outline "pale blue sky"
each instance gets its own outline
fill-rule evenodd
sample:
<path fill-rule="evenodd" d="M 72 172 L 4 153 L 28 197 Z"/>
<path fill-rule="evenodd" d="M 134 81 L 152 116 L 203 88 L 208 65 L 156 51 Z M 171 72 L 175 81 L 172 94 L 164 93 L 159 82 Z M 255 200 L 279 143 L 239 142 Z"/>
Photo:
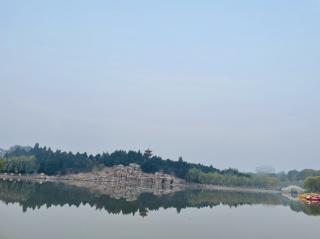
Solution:
<path fill-rule="evenodd" d="M 260 165 L 272 165 L 278 170 L 309 167 L 320 168 L 320 1 L 277 0 L 261 1 L 96 1 L 0 1 L 0 147 L 6 148 L 14 144 L 32 145 L 36 142 L 65 150 L 97 152 L 125 149 L 143 150 L 149 146 L 158 155 L 175 159 L 180 155 L 187 161 L 211 164 L 219 168 L 236 167 L 242 170 L 251 170 Z"/>

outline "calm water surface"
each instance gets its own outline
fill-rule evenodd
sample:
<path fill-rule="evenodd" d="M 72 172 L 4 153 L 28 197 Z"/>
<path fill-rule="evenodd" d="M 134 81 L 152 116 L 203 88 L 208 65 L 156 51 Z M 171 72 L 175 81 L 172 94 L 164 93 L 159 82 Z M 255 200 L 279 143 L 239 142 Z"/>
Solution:
<path fill-rule="evenodd" d="M 294 201 L 291 201 L 280 195 L 271 194 L 207 191 L 199 190 L 178 192 L 165 195 L 141 194 L 134 200 L 119 199 L 118 191 L 113 195 L 103 195 L 81 188 L 61 184 L 45 183 L 0 182 L 0 239 L 22 239 L 93 238 L 162 238 L 182 238 L 186 239 L 203 238 L 269 238 L 300 238 L 319 238 L 320 230 L 320 207 L 316 205 L 309 205 Z"/>

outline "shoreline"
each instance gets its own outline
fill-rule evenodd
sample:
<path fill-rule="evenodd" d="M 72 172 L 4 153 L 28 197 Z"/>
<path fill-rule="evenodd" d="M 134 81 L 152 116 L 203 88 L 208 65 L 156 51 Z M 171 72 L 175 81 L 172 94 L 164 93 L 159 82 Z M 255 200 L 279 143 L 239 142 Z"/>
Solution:
<path fill-rule="evenodd" d="M 46 182 L 59 183 L 63 183 L 72 185 L 80 187 L 84 187 L 89 189 L 94 188 L 99 185 L 108 186 L 112 187 L 118 184 L 123 186 L 134 187 L 138 187 L 146 189 L 155 188 L 171 189 L 172 191 L 189 190 L 187 189 L 196 190 L 208 190 L 225 191 L 229 191 L 251 193 L 271 193 L 276 194 L 283 193 L 279 190 L 272 189 L 254 188 L 232 186 L 227 186 L 208 184 L 204 184 L 190 183 L 183 181 L 185 180 L 178 179 L 179 183 L 175 183 L 170 185 L 164 185 L 157 183 L 149 183 L 145 188 L 141 185 L 135 184 L 130 184 L 122 183 L 120 178 L 113 181 L 108 181 L 96 180 L 89 177 L 74 177 L 80 174 L 69 174 L 61 176 L 50 176 L 38 174 L 31 175 L 5 174 L 0 174 L 0 180 L 7 181 L 25 181 L 42 183 Z"/>

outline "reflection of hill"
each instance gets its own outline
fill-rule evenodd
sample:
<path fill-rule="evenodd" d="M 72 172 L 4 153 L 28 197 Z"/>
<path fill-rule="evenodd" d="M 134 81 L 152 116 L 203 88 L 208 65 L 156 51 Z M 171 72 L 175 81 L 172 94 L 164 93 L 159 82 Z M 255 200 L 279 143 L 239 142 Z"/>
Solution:
<path fill-rule="evenodd" d="M 320 215 L 320 207 L 307 205 L 299 202 L 292 202 L 282 197 L 278 194 L 256 193 L 221 191 L 195 190 L 189 190 L 158 196 L 151 193 L 144 193 L 139 196 L 137 200 L 133 201 L 127 201 L 124 199 L 114 199 L 111 194 L 108 196 L 97 193 L 92 193 L 87 189 L 64 184 L 50 183 L 41 184 L 29 182 L 16 182 L 0 181 L 0 200 L 6 203 L 19 203 L 25 212 L 28 209 L 35 209 L 44 206 L 48 207 L 55 206 L 71 205 L 78 206 L 82 204 L 87 204 L 98 209 L 103 209 L 110 213 L 134 214 L 139 212 L 141 215 L 145 216 L 149 210 L 157 210 L 160 208 L 175 208 L 179 213 L 181 209 L 192 207 L 200 208 L 205 207 L 212 207 L 223 204 L 231 207 L 235 207 L 243 205 L 252 205 L 256 204 L 273 205 L 288 205 L 293 210 L 299 212 L 303 212 L 309 215 Z"/>

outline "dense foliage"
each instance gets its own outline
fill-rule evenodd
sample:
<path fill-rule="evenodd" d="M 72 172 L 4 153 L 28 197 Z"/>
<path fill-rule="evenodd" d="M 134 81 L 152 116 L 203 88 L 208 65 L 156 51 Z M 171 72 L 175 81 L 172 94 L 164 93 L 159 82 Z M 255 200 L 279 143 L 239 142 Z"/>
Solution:
<path fill-rule="evenodd" d="M 320 176 L 309 176 L 311 177 L 307 177 L 304 182 L 304 187 L 311 192 L 320 192 Z"/>
<path fill-rule="evenodd" d="M 305 169 L 301 171 L 293 170 L 289 171 L 287 175 L 288 179 L 291 181 L 299 181 L 304 180 L 308 177 L 315 176 L 320 176 L 320 170 L 306 169 Z"/>
<path fill-rule="evenodd" d="M 287 173 L 269 174 L 248 174 L 242 173 L 235 169 L 220 170 L 210 166 L 185 162 L 181 157 L 176 161 L 161 158 L 157 156 L 153 156 L 151 152 L 147 150 L 143 154 L 139 151 L 125 151 L 119 150 L 112 153 L 105 153 L 93 155 L 89 155 L 86 153 L 80 153 L 64 152 L 59 150 L 54 151 L 49 148 L 40 146 L 37 144 L 33 147 L 26 147 L 16 146 L 11 148 L 0 161 L 0 172 L 15 173 L 44 173 L 48 175 L 61 175 L 69 173 L 73 173 L 90 171 L 96 168 L 100 168 L 108 165 L 108 167 L 121 164 L 126 166 L 132 163 L 139 164 L 144 172 L 151 173 L 161 171 L 192 182 L 231 186 L 262 187 L 281 187 L 293 184 L 303 186 L 304 180 L 308 177 L 320 176 L 320 170 L 305 169 L 301 171 L 293 170 Z"/>
<path fill-rule="evenodd" d="M 183 179 L 191 168 L 195 168 L 204 172 L 231 173 L 238 174 L 237 170 L 227 170 L 221 171 L 211 166 L 207 166 L 199 164 L 187 163 L 180 157 L 178 161 L 174 161 L 169 159 L 165 160 L 157 156 L 152 156 L 149 151 L 144 153 L 133 151 L 116 151 L 110 154 L 108 153 L 98 154 L 94 156 L 83 153 L 62 152 L 61 150 L 54 151 L 46 147 L 41 147 L 37 143 L 33 148 L 26 150 L 16 147 L 16 150 L 7 153 L 5 157 L 2 161 L 6 162 L 5 165 L 8 165 L 8 161 L 12 165 L 13 169 L 8 170 L 8 166 L 0 166 L 0 170 L 8 172 L 25 173 L 35 172 L 53 175 L 89 171 L 96 167 L 120 165 L 118 164 L 127 165 L 134 163 L 139 164 L 144 172 L 152 173 L 160 171 L 177 176 Z M 21 158 L 34 157 L 34 167 L 32 171 L 27 171 L 20 167 L 20 163 L 15 159 L 23 159 Z"/>
<path fill-rule="evenodd" d="M 15 173 L 25 173 L 29 174 L 34 173 L 38 171 L 38 165 L 36 162 L 36 158 L 33 156 L 13 156 L 15 157 L 4 158 L 0 158 L 0 172 Z"/>
<path fill-rule="evenodd" d="M 272 176 L 277 178 L 280 187 L 285 187 L 289 185 L 296 185 L 302 187 L 304 187 L 304 180 L 308 177 L 316 176 L 320 176 L 320 170 L 309 169 L 305 169 L 300 171 L 294 170 L 292 170 L 287 173 L 283 172 L 275 174 L 269 174 L 269 176 Z"/>
<path fill-rule="evenodd" d="M 204 173 L 197 169 L 194 168 L 189 170 L 188 174 L 186 175 L 186 179 L 190 181 L 195 182 L 209 184 L 229 186 L 236 186 L 257 187 L 270 188 L 275 187 L 278 183 L 277 178 L 267 175 L 252 174 L 248 175 L 234 174 L 223 174 L 214 172 Z"/>

